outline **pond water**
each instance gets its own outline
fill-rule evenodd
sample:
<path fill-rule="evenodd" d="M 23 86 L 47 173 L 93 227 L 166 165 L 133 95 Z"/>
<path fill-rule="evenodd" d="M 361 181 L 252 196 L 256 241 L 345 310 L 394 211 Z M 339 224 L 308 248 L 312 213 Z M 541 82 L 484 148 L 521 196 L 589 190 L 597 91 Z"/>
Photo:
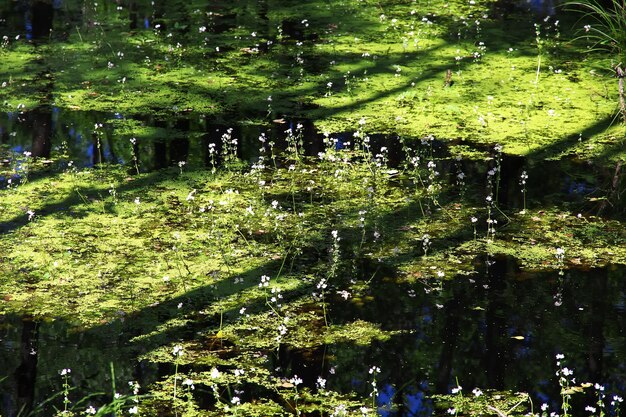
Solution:
<path fill-rule="evenodd" d="M 391 271 L 380 271 L 369 291 L 358 300 L 334 300 L 330 313 L 338 323 L 362 320 L 380 324 L 385 330 L 400 331 L 388 341 L 359 347 L 350 344 L 326 346 L 312 351 L 295 350 L 285 347 L 275 365 L 290 369 L 306 381 L 314 381 L 321 373 L 337 391 L 367 393 L 370 388 L 362 364 L 370 363 L 380 367 L 379 383 L 381 387 L 380 407 L 396 405 L 396 412 L 381 411 L 381 415 L 431 415 L 432 405 L 425 395 L 449 392 L 456 377 L 468 393 L 474 388 L 524 391 L 557 410 L 560 403 L 555 354 L 566 352 L 566 363 L 581 382 L 598 382 L 605 385 L 607 394 L 624 392 L 626 347 L 626 285 L 623 280 L 626 270 L 622 265 L 588 270 L 568 270 L 564 274 L 521 271 L 513 258 L 485 258 L 476 260 L 476 273 L 442 283 L 395 284 Z M 0 384 L 3 394 L 2 415 L 15 416 L 21 406 L 30 402 L 38 404 L 61 390 L 58 370 L 70 366 L 79 391 L 85 395 L 105 391 L 101 396 L 110 395 L 112 365 L 119 381 L 134 380 L 145 386 L 170 372 L 172 368 L 135 361 L 143 349 L 142 343 L 130 341 L 137 334 L 137 320 L 148 322 L 152 311 L 132 318 L 133 323 L 126 322 L 123 316 L 114 323 L 90 329 L 76 328 L 62 320 L 35 322 L 30 318 L 5 316 L 1 320 L 0 356 L 7 369 L 13 369 Z"/>
<path fill-rule="evenodd" d="M 216 328 L 236 323 L 234 306 L 222 307 L 219 316 L 211 309 L 218 285 L 201 283 L 193 289 L 128 311 L 121 309 L 90 327 L 54 314 L 25 314 L 34 307 L 26 302 L 22 311 L 0 317 L 0 416 L 19 417 L 23 411 L 51 415 L 64 385 L 58 370 L 70 368 L 74 398 L 86 398 L 84 404 L 110 402 L 122 382 L 137 381 L 143 388 L 159 383 L 176 373 L 210 372 L 237 354 L 267 358 L 267 372 L 283 382 L 297 374 L 312 393 L 322 377 L 334 393 L 370 398 L 373 366 L 379 392 L 372 407 L 383 416 L 428 416 L 448 413 L 431 396 L 449 393 L 459 384 L 467 397 L 474 390 L 524 392 L 551 410 L 559 410 L 562 400 L 555 356 L 565 354 L 562 364 L 574 372 L 577 383 L 603 384 L 607 397 L 626 393 L 626 268 L 621 262 L 569 259 L 554 269 L 553 258 L 533 264 L 514 250 L 494 252 L 472 248 L 438 258 L 430 273 L 400 270 L 407 258 L 427 257 L 428 245 L 412 237 L 414 247 L 404 253 L 392 247 L 383 261 L 376 255 L 344 253 L 342 259 L 351 269 L 340 279 L 354 285 L 350 291 L 329 292 L 323 310 L 337 327 L 363 323 L 357 330 L 378 329 L 390 337 L 317 343 L 313 348 L 300 348 L 281 342 L 275 350 L 265 347 L 239 351 L 238 342 L 213 335 Z M 276 171 L 291 173 L 289 149 L 295 133 L 312 172 L 317 168 L 315 157 L 322 152 L 349 150 L 360 133 L 346 128 L 326 135 L 304 111 L 315 106 L 288 97 L 280 112 L 272 108 L 272 100 L 239 98 L 241 108 L 225 108 L 210 114 L 172 97 L 162 103 L 133 107 L 133 100 L 126 100 L 119 112 L 97 103 L 85 110 L 71 100 L 84 93 L 96 102 L 128 95 L 125 78 L 105 77 L 102 88 L 121 87 L 117 90 L 94 92 L 89 81 L 82 82 L 85 91 L 70 90 L 62 72 L 36 60 L 31 92 L 39 104 L 0 112 L 0 188 L 11 190 L 12 184 L 50 178 L 83 169 L 123 166 L 127 183 L 157 172 L 204 173 L 224 167 L 225 149 L 232 146 L 240 163 L 233 172 L 245 177 L 270 143 Z M 490 172 L 497 167 L 497 205 L 505 242 L 531 247 L 540 240 L 506 232 L 511 218 L 528 209 L 537 223 L 552 210 L 586 225 L 565 234 L 591 246 L 600 233 L 613 232 L 617 247 L 623 234 L 624 209 L 618 191 L 620 165 L 595 164 L 548 145 L 525 156 L 494 153 L 492 145 L 387 132 L 368 135 L 371 156 L 386 152 L 388 194 L 410 192 L 419 182 L 408 174 L 405 144 L 415 145 L 423 159 L 422 175 L 433 175 L 443 190 L 464 183 L 461 192 L 443 192 L 443 198 L 483 211 L 484 193 L 494 191 Z M 207 46 L 204 32 L 220 39 L 220 47 L 192 58 L 194 71 L 215 59 L 214 52 L 240 50 L 252 56 L 271 47 L 271 39 L 291 47 L 337 29 L 331 25 L 312 31 L 307 21 L 291 16 L 290 2 L 251 1 L 240 11 L 218 2 L 193 2 L 195 28 L 177 20 L 181 2 L 107 1 L 77 7 L 74 1 L 17 1 L 0 7 L 0 28 L 12 37 L 23 36 L 39 49 L 80 36 L 66 47 L 83 47 L 81 29 L 100 46 L 109 41 L 98 38 L 98 28 L 159 36 L 171 30 L 178 41 Z M 160 77 L 177 55 L 153 39 L 143 39 L 116 54 L 108 69 L 124 66 L 123 57 L 134 49 L 154 47 L 152 59 L 142 52 L 133 59 Z M 172 358 L 149 360 L 147 354 L 179 341 L 203 346 L 197 361 L 174 366 Z M 250 380 L 239 395 L 244 403 L 269 398 L 293 408 L 277 391 Z M 433 243 L 432 252 L 443 253 L 455 245 L 473 241 L 470 224 Z M 314 268 L 327 269 L 326 248 L 313 239 L 302 244 L 304 270 L 310 254 Z M 496 2 L 498 7 L 530 8 L 540 16 L 552 16 L 559 1 Z M 159 207 L 145 216 L 163 214 L 167 221 L 156 220 L 154 228 L 173 225 L 198 208 L 179 210 Z M 200 382 L 191 396 L 201 411 L 215 408 L 209 384 Z M 461 274 L 434 280 L 437 270 L 461 264 L 461 254 L 471 258 Z M 8 239 L 29 223 L 11 219 L 0 223 L 0 235 Z M 280 240 L 261 228 L 252 228 L 247 237 L 235 226 L 249 248 L 249 240 Z M 33 292 L 37 290 L 28 265 L 10 271 Z M 395 212 L 386 213 L 395 240 L 419 226 L 392 223 Z M 572 401 L 577 412 L 595 401 L 591 394 L 581 394 Z M 435 216 L 443 207 L 432 204 L 425 211 L 419 200 L 422 217 Z M 249 47 L 230 41 L 246 37 L 266 39 Z M 273 80 L 285 75 L 261 65 L 256 69 Z M 319 303 L 297 306 L 302 314 L 319 313 Z M 275 207 L 282 194 L 265 194 L 259 199 Z M 307 64 L 307 70 L 317 74 L 325 68 L 325 60 Z M 162 251 L 157 233 L 141 244 Z M 205 178 L 200 176 L 185 202 L 193 201 Z M 564 231 L 557 224 L 545 225 L 546 236 Z M 79 194 L 84 204 L 105 199 L 94 192 L 86 198 Z M 162 90 L 188 80 L 162 80 Z M 230 73 L 221 83 L 218 91 L 240 76 Z M 281 191 L 296 207 L 293 179 L 290 192 Z M 291 62 L 288 79 L 304 72 Z M 351 193 L 367 188 L 353 179 Z M 29 172 L 31 157 L 40 163 L 36 172 Z M 247 26 L 258 27 L 258 34 L 242 34 Z M 99 274 L 100 291 L 112 290 Z M 280 19 L 267 17 L 278 3 Z M 207 187 L 222 190 L 234 185 L 218 183 Z M 66 89 L 52 98 L 57 81 Z M 528 180 L 520 193 L 520 177 L 524 172 Z M 330 148 L 323 142 L 327 135 L 336 140 Z M 86 243 L 94 239 L 91 233 L 81 231 Z M 344 211 L 331 224 L 342 226 Z M 77 250 L 62 248 L 69 259 Z M 224 271 L 203 271 L 203 278 Z M 6 293 L 2 302 L 10 303 L 14 296 Z M 582 134 L 567 142 L 582 143 Z M 244 245 L 234 236 L 227 243 Z M 347 156 L 345 166 L 358 165 Z M 104 202 L 98 210 L 110 215 Z M 172 196 L 174 209 L 183 205 Z M 168 269 L 175 262 L 164 256 Z M 331 97 L 331 81 L 324 92 Z M 493 216 L 479 215 L 481 223 Z M 259 258 L 272 251 L 264 247 Z M 135 302 L 135 293 L 123 301 Z"/>

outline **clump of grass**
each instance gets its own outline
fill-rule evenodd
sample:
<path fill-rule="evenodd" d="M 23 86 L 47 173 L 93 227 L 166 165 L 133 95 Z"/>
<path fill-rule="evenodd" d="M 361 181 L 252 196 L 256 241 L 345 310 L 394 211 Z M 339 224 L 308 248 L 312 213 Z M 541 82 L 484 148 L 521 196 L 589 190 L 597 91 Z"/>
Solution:
<path fill-rule="evenodd" d="M 596 0 L 580 0 L 567 3 L 570 8 L 583 13 L 583 20 L 591 22 L 588 24 L 584 25 L 584 33 L 578 38 L 586 38 L 593 42 L 593 44 L 590 50 L 606 50 L 615 55 L 615 61 L 618 63 L 613 65 L 613 68 L 619 81 L 619 92 L 620 108 L 624 123 L 626 123 L 626 100 L 624 92 L 624 77 L 626 76 L 623 65 L 626 60 L 626 2 L 623 0 L 611 0 L 609 7 L 605 7 Z"/>
<path fill-rule="evenodd" d="M 584 26 L 584 33 L 581 37 L 586 38 L 594 42 L 592 49 L 596 50 L 600 49 L 609 51 L 616 54 L 617 62 L 623 62 L 626 58 L 626 2 L 623 0 L 611 0 L 610 6 L 606 7 L 596 0 L 577 0 L 566 3 L 569 9 L 581 12 L 584 14 L 582 19 L 591 22 Z"/>

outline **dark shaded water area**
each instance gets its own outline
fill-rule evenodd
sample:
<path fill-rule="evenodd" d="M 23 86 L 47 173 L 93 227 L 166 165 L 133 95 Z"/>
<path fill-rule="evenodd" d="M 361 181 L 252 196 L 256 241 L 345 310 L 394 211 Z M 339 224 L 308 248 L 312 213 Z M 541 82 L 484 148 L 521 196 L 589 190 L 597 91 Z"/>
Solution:
<path fill-rule="evenodd" d="M 233 122 L 230 126 L 199 114 L 173 115 L 169 118 L 143 117 L 127 117 L 118 113 L 64 111 L 54 107 L 0 114 L 0 149 L 4 151 L 0 164 L 13 174 L 0 176 L 0 186 L 6 187 L 9 180 L 18 181 L 25 173 L 28 157 L 45 161 L 53 157 L 55 163 L 40 174 L 56 170 L 91 167 L 104 163 L 127 165 L 129 174 L 173 167 L 188 169 L 209 169 L 221 165 L 225 159 L 234 156 L 248 166 L 258 162 L 263 153 L 264 163 L 283 167 L 294 143 L 304 155 L 315 157 L 329 148 L 324 142 L 325 136 L 334 139 L 333 150 L 354 148 L 354 132 L 321 133 L 313 122 L 305 119 L 282 119 L 263 125 Z M 461 143 L 430 138 L 403 138 L 395 134 L 368 134 L 370 155 L 375 160 L 381 158 L 381 149 L 385 150 L 386 163 L 391 168 L 401 168 L 408 161 L 402 146 L 409 144 L 421 158 L 422 169 L 426 171 L 427 161 L 434 161 L 439 178 L 450 184 L 458 183 L 460 173 L 462 182 L 482 196 L 489 170 L 499 167 L 497 202 L 505 209 L 521 209 L 524 205 L 520 176 L 527 173 L 526 192 L 529 207 L 541 204 L 571 205 L 571 210 L 585 214 L 609 214 L 619 216 L 623 214 L 621 206 L 602 202 L 619 184 L 619 171 L 574 158 L 547 161 L 533 155 L 526 157 L 496 154 L 492 146 L 470 149 L 476 155 L 470 159 L 458 156 L 455 146 L 460 145 L 467 151 L 467 146 Z M 270 154 L 277 157 L 270 162 Z"/>
<path fill-rule="evenodd" d="M 459 382 L 468 396 L 473 388 L 526 391 L 537 401 L 548 403 L 553 411 L 559 408 L 560 401 L 555 354 L 564 353 L 566 366 L 573 370 L 577 381 L 604 384 L 607 394 L 624 392 L 626 377 L 626 284 L 624 280 L 626 269 L 622 266 L 548 273 L 533 273 L 520 270 L 514 258 L 477 258 L 475 273 L 442 283 L 426 281 L 413 284 L 397 284 L 392 271 L 380 271 L 368 292 L 350 300 L 334 299 L 328 315 L 338 324 L 359 319 L 378 324 L 384 329 L 398 332 L 390 340 L 361 346 L 349 343 L 323 346 L 313 351 L 281 348 L 278 355 L 271 355 L 274 366 L 282 368 L 287 374 L 296 374 L 312 385 L 320 374 L 327 379 L 327 387 L 340 392 L 358 392 L 366 396 L 371 389 L 365 364 L 372 364 L 382 369 L 377 378 L 380 389 L 379 403 L 381 415 L 430 415 L 433 407 L 426 395 L 447 392 Z M 7 316 L 0 318 L 0 360 L 4 365 L 4 378 L 0 383 L 2 416 L 16 416 L 21 407 L 39 404 L 62 390 L 59 369 L 70 368 L 75 399 L 94 393 L 93 401 L 111 399 L 113 391 L 110 368 L 114 368 L 118 386 L 132 380 L 144 386 L 172 372 L 171 366 L 138 362 L 137 357 L 147 348 L 140 342 L 132 341 L 142 327 L 158 319 L 160 309 L 154 308 L 127 319 L 122 315 L 117 321 L 90 329 L 79 329 L 62 320 L 33 321 L 30 317 Z M 192 333 L 201 330 L 201 326 L 185 330 Z M 385 412 L 393 404 L 398 411 Z M 592 403 L 581 396 L 578 401 Z"/>

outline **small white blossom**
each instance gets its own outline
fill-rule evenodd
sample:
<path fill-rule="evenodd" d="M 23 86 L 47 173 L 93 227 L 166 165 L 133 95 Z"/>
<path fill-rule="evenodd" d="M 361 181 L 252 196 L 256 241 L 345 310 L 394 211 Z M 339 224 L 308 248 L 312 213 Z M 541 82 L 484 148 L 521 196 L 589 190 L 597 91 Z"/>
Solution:
<path fill-rule="evenodd" d="M 172 352 L 174 357 L 179 357 L 183 356 L 183 347 L 180 345 L 175 345 Z"/>

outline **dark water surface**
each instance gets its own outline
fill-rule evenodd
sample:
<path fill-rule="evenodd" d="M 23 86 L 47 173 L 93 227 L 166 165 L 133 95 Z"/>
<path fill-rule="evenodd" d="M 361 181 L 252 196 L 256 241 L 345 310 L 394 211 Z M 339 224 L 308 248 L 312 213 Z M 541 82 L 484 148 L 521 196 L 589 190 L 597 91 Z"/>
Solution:
<path fill-rule="evenodd" d="M 475 386 L 484 389 L 511 389 L 529 392 L 535 400 L 549 403 L 552 409 L 558 409 L 560 402 L 555 354 L 562 353 L 569 368 L 574 370 L 577 381 L 605 384 L 607 394 L 626 391 L 626 299 L 625 266 L 615 266 L 586 270 L 569 270 L 564 272 L 536 273 L 521 271 L 513 258 L 476 259 L 476 273 L 442 283 L 392 284 L 393 278 L 382 271 L 368 294 L 363 294 L 359 301 L 334 300 L 329 314 L 338 325 L 360 319 L 379 324 L 383 329 L 401 331 L 389 340 L 359 347 L 351 344 L 327 346 L 313 351 L 292 350 L 285 347 L 275 365 L 289 368 L 306 381 L 315 381 L 324 368 L 329 388 L 342 392 L 354 391 L 368 395 L 368 374 L 354 373 L 365 363 L 379 365 L 380 407 L 390 402 L 400 407 L 400 415 L 428 415 L 432 407 L 424 396 L 437 392 L 448 393 L 456 377 L 468 395 Z M 38 404 L 61 389 L 60 369 L 72 368 L 71 378 L 83 395 L 107 391 L 98 398 L 111 397 L 111 365 L 115 370 L 117 385 L 134 379 L 144 386 L 173 371 L 169 367 L 137 362 L 136 357 L 144 351 L 140 342 L 131 342 L 141 324 L 128 322 L 122 315 L 118 321 L 92 329 L 76 328 L 61 320 L 34 321 L 28 317 L 7 316 L 0 318 L 0 361 L 4 366 L 6 378 L 0 384 L 2 395 L 2 415 L 15 416 L 21 405 L 31 402 Z"/>

